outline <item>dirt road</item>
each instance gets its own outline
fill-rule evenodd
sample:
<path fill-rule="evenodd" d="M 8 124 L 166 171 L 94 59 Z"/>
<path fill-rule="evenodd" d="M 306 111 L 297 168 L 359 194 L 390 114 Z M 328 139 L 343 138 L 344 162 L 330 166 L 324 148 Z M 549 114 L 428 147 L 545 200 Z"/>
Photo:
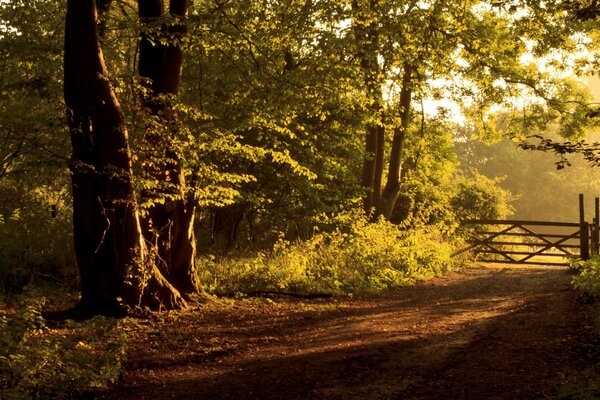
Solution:
<path fill-rule="evenodd" d="M 578 398 L 564 394 L 572 391 L 569 387 L 583 379 L 584 371 L 592 366 L 597 355 L 592 326 L 585 307 L 572 291 L 569 284 L 570 277 L 565 270 L 537 268 L 478 268 L 432 280 L 413 287 L 400 288 L 381 294 L 359 298 L 300 302 L 287 300 L 237 302 L 233 305 L 209 306 L 148 326 L 144 333 L 133 339 L 122 383 L 103 394 L 104 398 L 147 399 L 183 398 L 188 399 L 519 399 Z"/>

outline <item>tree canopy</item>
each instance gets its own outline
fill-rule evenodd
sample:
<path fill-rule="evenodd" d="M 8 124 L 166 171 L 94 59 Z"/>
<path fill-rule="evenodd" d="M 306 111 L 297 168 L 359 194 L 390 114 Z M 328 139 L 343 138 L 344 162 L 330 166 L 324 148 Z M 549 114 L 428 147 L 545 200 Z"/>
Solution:
<path fill-rule="evenodd" d="M 74 223 L 75 252 L 82 282 L 82 313 L 112 313 L 124 305 L 178 308 L 202 295 L 200 255 L 229 254 L 270 248 L 279 240 L 310 239 L 317 231 L 332 229 L 336 221 L 359 210 L 373 222 L 383 218 L 408 230 L 437 223 L 448 235 L 461 219 L 479 216 L 507 216 L 512 197 L 486 168 L 494 157 L 520 160 L 516 150 L 483 155 L 475 140 L 487 143 L 549 134 L 572 141 L 559 147 L 546 140 L 540 146 L 564 153 L 581 151 L 597 164 L 597 149 L 579 142 L 596 123 L 598 109 L 583 79 L 598 72 L 598 9 L 596 1 L 475 1 L 426 0 L 278 1 L 235 0 L 206 2 L 143 0 L 69 0 L 66 5 L 47 0 L 8 0 L 0 3 L 0 197 L 0 226 L 3 235 L 14 237 L 15 247 L 0 250 L 11 256 L 27 253 L 18 244 L 26 238 L 43 237 L 50 254 L 66 242 L 69 223 Z M 68 248 L 60 262 L 73 263 Z M 54 243 L 47 232 L 61 232 Z M 69 136 L 64 131 L 66 108 Z"/>

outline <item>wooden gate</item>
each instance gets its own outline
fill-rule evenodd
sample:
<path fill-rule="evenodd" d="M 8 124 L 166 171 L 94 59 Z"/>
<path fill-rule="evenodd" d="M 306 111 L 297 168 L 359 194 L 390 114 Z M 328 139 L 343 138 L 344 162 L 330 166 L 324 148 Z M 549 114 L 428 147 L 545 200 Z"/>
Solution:
<path fill-rule="evenodd" d="M 563 266 L 568 264 L 566 257 L 581 256 L 581 229 L 579 223 L 532 221 L 508 220 L 473 220 L 465 223 L 474 227 L 470 232 L 469 246 L 456 252 L 455 255 L 471 250 L 480 255 L 479 260 L 483 262 Z"/>
<path fill-rule="evenodd" d="M 589 258 L 590 254 L 597 255 L 600 251 L 600 206 L 599 199 L 595 198 L 595 217 L 592 224 L 585 222 L 583 202 L 583 195 L 579 196 L 580 209 L 580 222 L 564 222 L 507 220 L 473 220 L 463 223 L 469 227 L 469 246 L 457 251 L 452 255 L 456 255 L 469 251 L 479 254 L 479 261 L 498 263 L 563 266 L 568 265 L 568 257 L 579 257 L 585 260 Z"/>

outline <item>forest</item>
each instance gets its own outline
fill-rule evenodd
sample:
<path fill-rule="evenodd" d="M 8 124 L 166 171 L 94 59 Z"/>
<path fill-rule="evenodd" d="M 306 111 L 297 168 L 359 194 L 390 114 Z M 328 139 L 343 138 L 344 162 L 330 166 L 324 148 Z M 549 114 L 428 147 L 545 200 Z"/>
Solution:
<path fill-rule="evenodd" d="M 193 312 L 238 306 L 259 318 L 262 305 L 295 314 L 356 307 L 335 303 L 408 288 L 473 266 L 473 254 L 453 255 L 467 243 L 466 220 L 507 219 L 578 222 L 577 195 L 600 196 L 600 139 L 597 127 L 600 116 L 600 7 L 595 0 L 204 0 L 1 0 L 0 15 L 0 398 L 68 398 L 118 382 L 139 350 L 137 338 L 154 332 L 172 338 L 178 317 L 193 325 Z M 573 261 L 573 286 L 592 298 L 600 294 L 600 258 Z M 217 333 L 203 355 L 229 350 Z M 355 398 L 338 392 L 329 398 Z M 382 393 L 357 398 L 386 398 Z"/>

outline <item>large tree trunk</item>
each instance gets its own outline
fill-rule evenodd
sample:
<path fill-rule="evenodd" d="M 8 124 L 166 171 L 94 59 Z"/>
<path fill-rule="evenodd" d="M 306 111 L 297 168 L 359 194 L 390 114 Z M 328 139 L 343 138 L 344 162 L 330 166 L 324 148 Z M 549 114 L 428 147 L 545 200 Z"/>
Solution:
<path fill-rule="evenodd" d="M 147 302 L 159 303 L 168 308 L 177 308 L 185 305 L 178 293 L 160 274 L 152 265 L 145 265 L 146 253 L 137 210 L 137 206 L 131 181 L 132 175 L 126 126 L 120 105 L 110 86 L 101 48 L 98 27 L 98 12 L 96 0 L 68 0 L 65 33 L 64 75 L 64 93 L 72 146 L 71 164 L 73 192 L 73 215 L 75 250 L 81 278 L 81 300 L 77 309 L 80 316 L 99 314 L 113 315 L 122 312 L 121 299 L 132 306 Z"/>
<path fill-rule="evenodd" d="M 145 169 L 149 179 L 161 180 L 168 177 L 168 185 L 144 192 L 146 199 L 153 203 L 149 208 L 144 227 L 144 232 L 146 239 L 157 246 L 159 268 L 171 283 L 186 296 L 200 293 L 200 285 L 197 277 L 196 264 L 196 243 L 193 226 L 195 214 L 195 202 L 193 196 L 187 194 L 186 180 L 180 156 L 173 148 L 172 142 L 177 132 L 178 117 L 171 104 L 172 97 L 178 94 L 182 72 L 183 53 L 179 41 L 187 32 L 185 20 L 189 4 L 188 0 L 171 0 L 169 6 L 169 15 L 172 19 L 167 23 L 161 21 L 165 16 L 163 0 L 138 0 L 140 18 L 144 27 L 140 43 L 139 70 L 140 76 L 147 79 L 146 84 L 149 91 L 143 100 L 153 116 L 158 117 L 162 125 L 168 128 L 168 132 L 147 132 L 146 137 L 151 154 L 147 155 L 157 161 L 151 163 L 154 167 Z M 156 39 L 157 36 L 167 37 L 167 44 Z M 151 200 L 165 198 L 165 202 L 155 202 Z"/>
<path fill-rule="evenodd" d="M 401 190 L 401 170 L 406 132 L 410 122 L 411 105 L 412 97 L 412 78 L 413 68 L 410 64 L 405 64 L 400 99 L 400 114 L 401 118 L 400 125 L 395 129 L 390 157 L 390 159 L 387 182 L 382 194 L 381 213 L 388 220 L 392 214 Z"/>

